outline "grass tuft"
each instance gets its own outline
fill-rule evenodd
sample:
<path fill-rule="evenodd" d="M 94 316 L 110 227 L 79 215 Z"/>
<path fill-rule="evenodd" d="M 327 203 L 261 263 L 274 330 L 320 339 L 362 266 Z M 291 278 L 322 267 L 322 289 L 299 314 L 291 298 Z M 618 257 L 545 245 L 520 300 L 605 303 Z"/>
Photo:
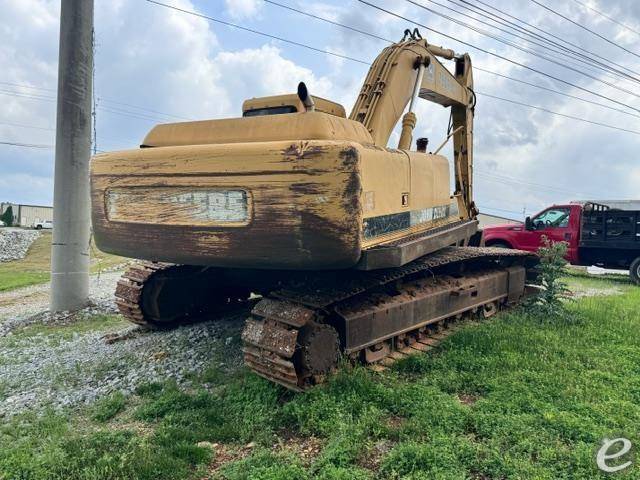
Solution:
<path fill-rule="evenodd" d="M 98 422 L 104 423 L 110 420 L 125 409 L 126 403 L 126 397 L 120 392 L 115 392 L 110 395 L 96 402 L 93 408 L 92 419 Z"/>

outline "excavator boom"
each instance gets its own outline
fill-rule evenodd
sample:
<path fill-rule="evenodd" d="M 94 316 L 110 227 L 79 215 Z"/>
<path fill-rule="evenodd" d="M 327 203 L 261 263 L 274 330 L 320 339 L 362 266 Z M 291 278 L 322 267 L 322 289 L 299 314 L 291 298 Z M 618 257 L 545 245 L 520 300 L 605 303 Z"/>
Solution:
<path fill-rule="evenodd" d="M 475 218 L 477 212 L 473 203 L 472 189 L 473 141 L 473 120 L 475 105 L 475 95 L 473 91 L 473 76 L 471 60 L 468 54 L 457 56 L 454 51 L 431 45 L 416 32 L 406 31 L 404 40 L 385 48 L 374 61 L 368 73 L 349 118 L 363 124 L 371 134 L 375 145 L 386 147 L 393 130 L 400 120 L 407 106 L 413 103 L 416 93 L 420 98 L 451 108 L 451 124 L 449 133 L 453 132 L 456 194 L 461 196 L 461 205 L 468 218 Z M 455 60 L 455 69 L 453 74 L 437 59 Z M 411 135 L 407 141 L 402 139 L 399 148 L 410 149 Z M 410 105 L 409 113 L 413 112 Z"/>

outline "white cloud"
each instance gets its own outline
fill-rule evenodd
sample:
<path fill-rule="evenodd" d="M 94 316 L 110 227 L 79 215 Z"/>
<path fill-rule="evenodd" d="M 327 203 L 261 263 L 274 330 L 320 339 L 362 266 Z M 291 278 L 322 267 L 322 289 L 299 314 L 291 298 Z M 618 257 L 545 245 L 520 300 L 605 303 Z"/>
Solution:
<path fill-rule="evenodd" d="M 260 0 L 225 0 L 226 8 L 229 14 L 234 18 L 239 19 L 243 19 L 255 17 L 259 13 L 264 3 Z"/>
<path fill-rule="evenodd" d="M 282 57 L 280 49 L 271 45 L 265 45 L 258 49 L 248 49 L 235 52 L 220 52 L 215 59 L 215 63 L 220 70 L 224 72 L 228 83 L 227 94 L 231 97 L 238 95 L 248 98 L 254 96 L 260 96 L 295 92 L 299 81 L 304 81 L 308 86 L 311 92 L 321 96 L 329 95 L 331 91 L 331 83 L 327 78 L 315 76 L 311 70 L 297 65 L 293 62 Z"/>

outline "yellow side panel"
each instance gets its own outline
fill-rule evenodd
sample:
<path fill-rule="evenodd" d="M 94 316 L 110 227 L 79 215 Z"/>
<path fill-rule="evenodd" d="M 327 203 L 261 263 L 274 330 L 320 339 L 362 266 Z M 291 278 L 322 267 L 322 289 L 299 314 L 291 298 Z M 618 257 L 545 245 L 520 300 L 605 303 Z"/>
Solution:
<path fill-rule="evenodd" d="M 363 248 L 367 248 L 441 226 L 459 220 L 456 203 L 452 202 L 449 190 L 449 168 L 447 160 L 444 156 L 371 147 L 362 149 L 361 174 L 362 181 L 363 235 Z"/>
<path fill-rule="evenodd" d="M 410 208 L 413 210 L 442 205 L 450 203 L 450 173 L 448 160 L 444 156 L 438 155 L 425 154 L 416 152 L 407 152 L 411 160 L 411 185 Z"/>
<path fill-rule="evenodd" d="M 402 194 L 410 192 L 411 176 L 409 156 L 404 152 L 373 147 L 363 149 L 361 171 L 363 195 L 363 217 L 367 218 L 396 213 L 402 210 L 409 210 L 402 206 Z"/>

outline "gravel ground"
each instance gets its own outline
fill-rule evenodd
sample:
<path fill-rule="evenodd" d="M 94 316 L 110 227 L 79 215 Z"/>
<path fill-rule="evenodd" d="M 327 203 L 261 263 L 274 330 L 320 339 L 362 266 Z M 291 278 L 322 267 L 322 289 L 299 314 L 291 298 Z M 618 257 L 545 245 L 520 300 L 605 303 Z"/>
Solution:
<path fill-rule="evenodd" d="M 92 306 L 76 314 L 51 314 L 45 311 L 48 303 L 49 285 L 38 285 L 0 294 L 0 416 L 10 416 L 27 410 L 38 411 L 45 407 L 61 408 L 87 404 L 114 391 L 130 394 L 141 383 L 174 379 L 177 383 L 188 386 L 192 376 L 217 363 L 221 369 L 237 368 L 241 363 L 239 335 L 250 306 L 240 307 L 211 321 L 182 327 L 171 331 L 152 331 L 115 320 L 97 325 L 95 329 L 87 327 L 87 320 L 98 314 L 114 314 L 116 310 L 113 293 L 120 271 L 92 277 L 91 290 Z M 49 329 L 38 327 L 44 324 L 54 327 Z"/>
<path fill-rule="evenodd" d="M 40 232 L 33 230 L 27 230 L 9 227 L 0 229 L 0 262 L 5 262 L 22 259 L 26 255 L 27 251 L 33 242 L 40 236 Z"/>
<path fill-rule="evenodd" d="M 70 316 L 68 313 L 63 313 L 52 315 L 47 312 L 50 295 L 50 283 L 34 285 L 5 292 L 0 292 L 0 337 L 4 336 L 15 328 L 25 326 L 31 323 L 54 323 Z M 95 313 L 116 313 L 117 311 L 114 299 L 115 284 L 123 272 L 110 272 L 90 276 L 90 291 L 92 306 L 84 311 L 85 315 Z"/>

